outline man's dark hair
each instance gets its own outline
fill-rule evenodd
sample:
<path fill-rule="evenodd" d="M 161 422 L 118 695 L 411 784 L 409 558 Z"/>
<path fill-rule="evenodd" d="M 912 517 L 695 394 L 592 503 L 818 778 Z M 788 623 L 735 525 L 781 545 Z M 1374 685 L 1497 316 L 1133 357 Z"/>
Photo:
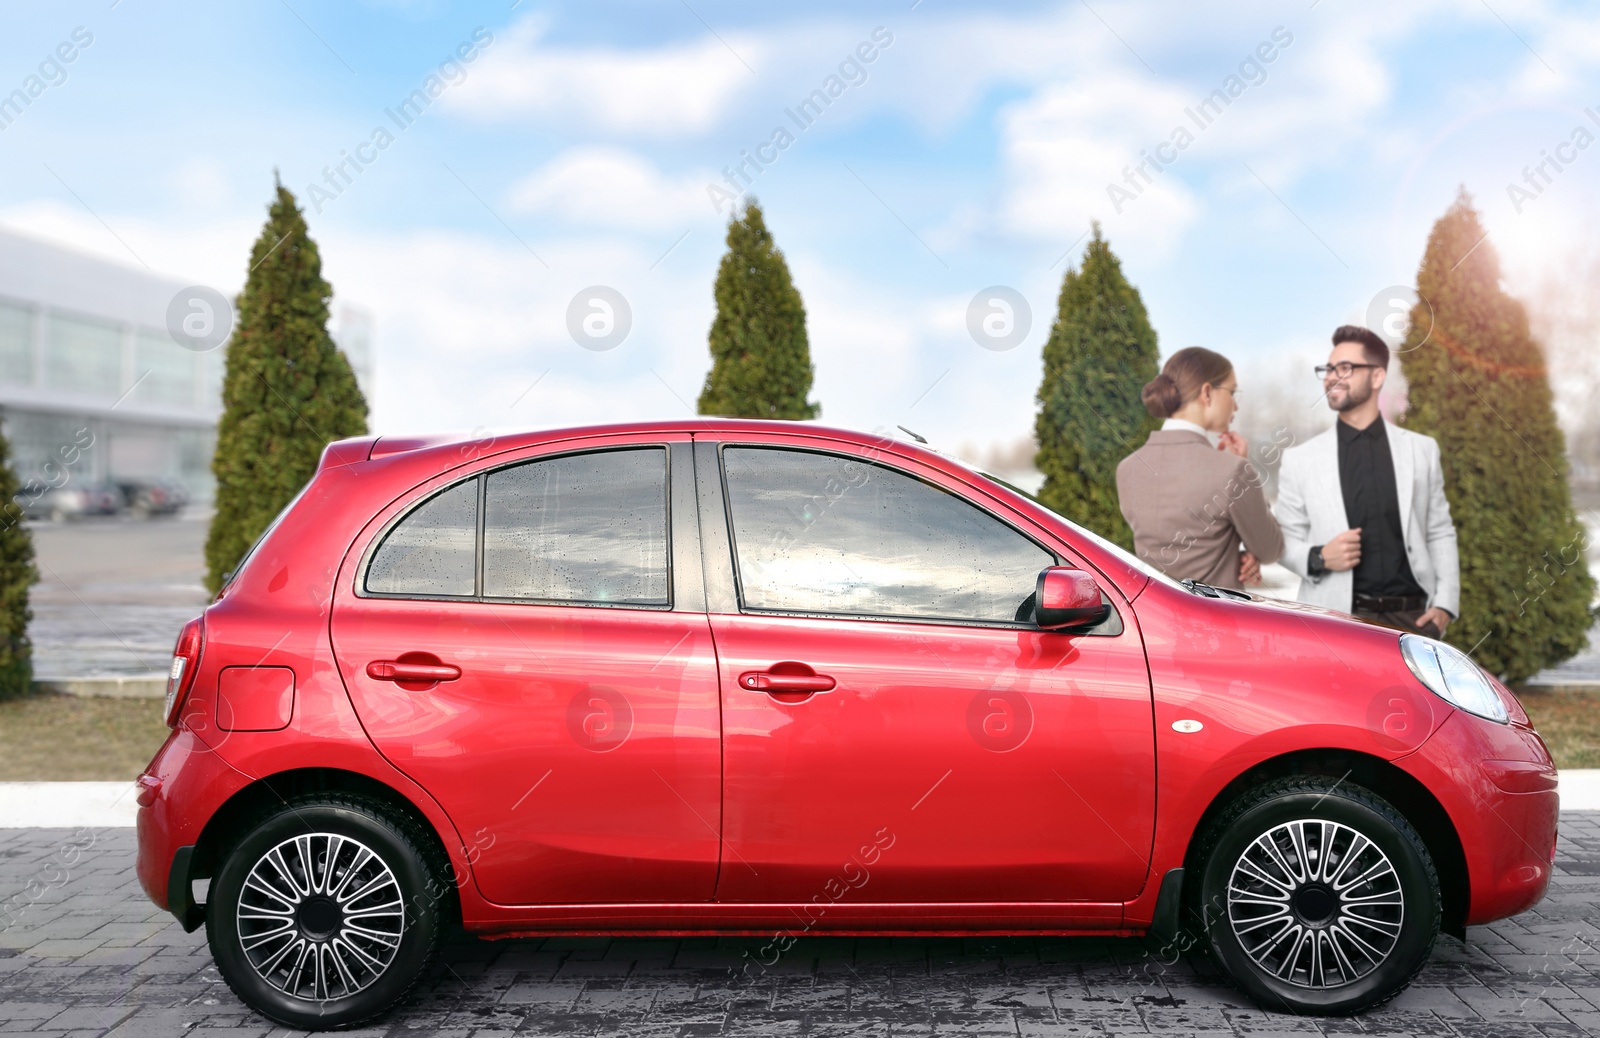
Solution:
<path fill-rule="evenodd" d="M 1337 346 L 1348 341 L 1362 344 L 1365 361 L 1387 369 L 1390 358 L 1390 350 L 1386 343 L 1375 333 L 1364 327 L 1352 325 L 1344 325 L 1336 329 L 1332 336 L 1332 345 Z"/>

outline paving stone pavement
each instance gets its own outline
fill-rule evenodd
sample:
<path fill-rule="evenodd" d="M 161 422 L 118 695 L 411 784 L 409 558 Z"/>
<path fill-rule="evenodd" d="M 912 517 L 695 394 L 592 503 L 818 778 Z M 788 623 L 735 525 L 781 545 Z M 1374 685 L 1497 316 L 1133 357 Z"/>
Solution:
<path fill-rule="evenodd" d="M 562 939 L 453 942 L 440 969 L 390 1016 L 350 1035 L 831 1035 L 954 1034 L 1033 1036 L 1156 1034 L 1257 1036 L 1313 1034 L 1514 1036 L 1600 1034 L 1600 812 L 1564 812 L 1556 874 L 1548 898 L 1525 915 L 1469 931 L 1466 943 L 1441 936 L 1431 962 L 1407 991 L 1387 1006 L 1356 1018 L 1310 1018 L 1264 1013 L 1237 994 L 1203 955 L 1168 962 L 1152 944 L 1137 939 L 979 938 L 873 939 L 801 937 L 769 972 L 739 981 L 732 970 L 767 942 L 757 939 Z M 144 898 L 133 875 L 134 833 L 127 828 L 0 830 L 0 1032 L 61 1036 L 262 1036 L 287 1034 L 240 1004 L 217 975 L 202 930 L 188 935 Z"/>

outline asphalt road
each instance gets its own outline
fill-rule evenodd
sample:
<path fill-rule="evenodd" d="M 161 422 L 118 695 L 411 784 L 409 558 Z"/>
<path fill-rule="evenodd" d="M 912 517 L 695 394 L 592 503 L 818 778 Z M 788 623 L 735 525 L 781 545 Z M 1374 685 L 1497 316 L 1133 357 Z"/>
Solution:
<path fill-rule="evenodd" d="M 1598 1034 L 1600 1024 L 1600 813 L 1564 812 L 1556 875 L 1547 899 L 1522 917 L 1468 930 L 1467 942 L 1441 936 L 1431 962 L 1408 991 L 1386 1006 L 1356 1018 L 1305 1018 L 1261 1012 L 1231 989 L 1204 956 L 1167 962 L 1139 939 L 800 939 L 767 974 L 737 981 L 732 970 L 767 942 L 760 939 L 563 939 L 455 942 L 434 976 L 400 1009 L 356 1035 L 812 1035 L 946 1034 L 1027 1036 L 1157 1034 L 1252 1036 L 1287 1034 L 1518 1036 Z M 285 1033 L 242 1006 L 218 977 L 201 930 L 188 935 L 144 899 L 132 873 L 133 831 L 122 829 L 0 829 L 0 1032 L 85 1036 L 260 1036 Z"/>

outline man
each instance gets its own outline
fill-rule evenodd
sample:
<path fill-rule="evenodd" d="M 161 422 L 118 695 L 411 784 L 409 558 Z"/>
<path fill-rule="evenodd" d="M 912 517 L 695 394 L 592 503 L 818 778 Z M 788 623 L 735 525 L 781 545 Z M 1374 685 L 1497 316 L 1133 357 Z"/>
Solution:
<path fill-rule="evenodd" d="M 1459 573 L 1457 539 L 1444 491 L 1437 441 L 1386 422 L 1379 413 L 1379 395 L 1386 379 L 1390 350 L 1376 334 L 1363 327 L 1343 326 L 1334 331 L 1328 364 L 1317 368 L 1328 404 L 1339 415 L 1334 429 L 1284 452 L 1275 512 L 1284 534 L 1283 564 L 1303 577 L 1298 600 L 1349 612 L 1406 630 L 1440 638 L 1459 610 Z"/>

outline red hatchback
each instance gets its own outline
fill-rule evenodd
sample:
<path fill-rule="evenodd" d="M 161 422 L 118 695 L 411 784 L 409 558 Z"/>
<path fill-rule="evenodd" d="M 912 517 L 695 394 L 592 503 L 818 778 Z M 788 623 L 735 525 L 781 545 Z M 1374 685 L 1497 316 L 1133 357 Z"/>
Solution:
<path fill-rule="evenodd" d="M 331 444 L 315 477 L 257 544 L 215 602 L 180 635 L 169 682 L 169 739 L 141 777 L 138 874 L 148 895 L 192 930 L 204 921 L 218 968 L 244 1002 L 291 1027 L 340 1027 L 382 1012 L 408 993 L 456 922 L 480 936 L 710 933 L 772 936 L 780 948 L 799 934 L 1173 934 L 1189 926 L 1241 988 L 1264 1005 L 1311 1013 L 1359 1011 L 1395 995 L 1427 960 L 1436 935 L 1525 911 L 1546 891 L 1557 833 L 1556 770 L 1514 696 L 1454 648 L 1324 611 L 1172 581 L 1002 483 L 912 443 L 806 424 L 706 419 L 551 431 L 487 440 L 365 438 Z"/>

